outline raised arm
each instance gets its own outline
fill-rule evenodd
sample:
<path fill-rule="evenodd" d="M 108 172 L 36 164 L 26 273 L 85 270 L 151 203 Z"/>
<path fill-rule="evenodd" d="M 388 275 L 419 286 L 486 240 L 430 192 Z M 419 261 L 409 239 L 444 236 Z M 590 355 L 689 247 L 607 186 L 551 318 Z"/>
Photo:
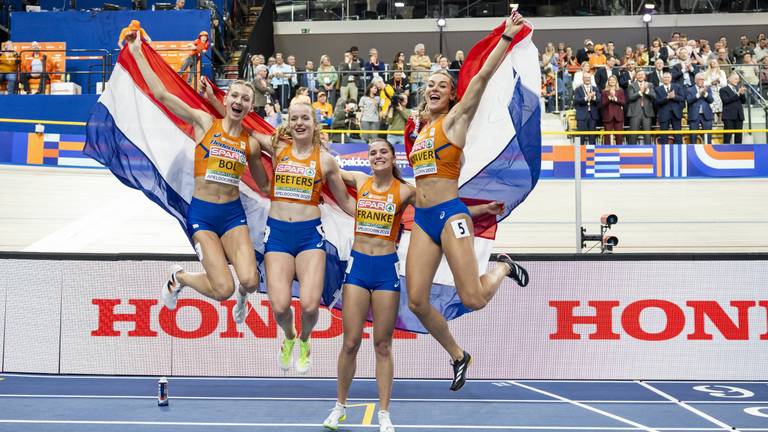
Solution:
<path fill-rule="evenodd" d="M 223 102 L 216 98 L 214 94 L 213 89 L 207 77 L 204 76 L 200 78 L 200 87 L 202 92 L 202 96 L 212 105 L 221 116 L 224 116 L 226 112 L 226 108 Z"/>
<path fill-rule="evenodd" d="M 249 142 L 251 153 L 249 156 L 248 165 L 251 175 L 262 193 L 269 195 L 271 191 L 271 184 L 264 168 L 261 158 L 262 148 L 257 134 L 252 134 L 249 138 Z"/>
<path fill-rule="evenodd" d="M 328 153 L 324 151 L 321 154 L 321 163 L 324 169 L 325 180 L 329 187 L 340 208 L 354 218 L 356 204 L 354 199 L 348 192 L 346 188 L 345 183 L 342 179 L 340 169 L 334 158 Z"/>
<path fill-rule="evenodd" d="M 167 91 L 163 84 L 149 65 L 142 51 L 142 42 L 140 37 L 136 37 L 129 44 L 129 48 L 148 87 L 153 96 L 173 113 L 189 124 L 193 125 L 195 132 L 195 138 L 200 140 L 212 123 L 213 118 L 206 112 L 192 108 L 187 105 L 179 98 Z"/>
<path fill-rule="evenodd" d="M 494 201 L 494 202 L 478 205 L 473 206 L 469 206 L 468 209 L 470 212 L 470 216 L 474 218 L 480 216 L 487 214 L 498 215 L 502 214 L 504 210 L 504 203 Z"/>
<path fill-rule="evenodd" d="M 366 178 L 366 175 L 358 171 L 350 171 L 339 168 L 339 169 L 342 180 L 346 186 L 350 186 L 355 188 L 359 188 L 359 185 L 365 182 Z"/>
<path fill-rule="evenodd" d="M 471 80 L 460 102 L 451 109 L 443 122 L 446 135 L 454 143 L 463 147 L 464 139 L 469 125 L 477 109 L 483 93 L 491 77 L 504 58 L 505 53 L 513 37 L 522 29 L 524 21 L 522 16 L 515 11 L 511 16 L 507 18 L 503 35 L 486 60 L 479 72 Z"/>

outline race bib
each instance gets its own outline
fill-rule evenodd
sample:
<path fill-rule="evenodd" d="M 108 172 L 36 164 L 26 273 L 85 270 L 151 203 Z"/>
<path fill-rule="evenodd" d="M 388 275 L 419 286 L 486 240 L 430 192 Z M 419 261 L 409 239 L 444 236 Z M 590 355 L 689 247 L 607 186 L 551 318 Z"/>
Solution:
<path fill-rule="evenodd" d="M 210 147 L 208 160 L 206 170 L 205 179 L 211 181 L 236 186 L 238 185 L 244 169 L 247 164 L 247 159 L 245 153 L 245 145 L 242 143 L 242 149 L 238 149 L 233 147 L 222 144 L 217 141 L 213 141 Z"/>
<path fill-rule="evenodd" d="M 356 232 L 365 234 L 381 236 L 389 236 L 392 230 L 392 226 L 395 218 L 396 206 L 392 200 L 390 195 L 387 201 L 363 197 L 358 200 L 356 214 Z"/>
<path fill-rule="evenodd" d="M 412 148 L 409 158 L 415 177 L 437 173 L 437 167 L 435 155 L 434 140 L 435 142 L 434 136 L 430 136 L 429 138 L 419 138 Z"/>
<path fill-rule="evenodd" d="M 277 198 L 282 198 L 306 201 L 311 201 L 315 181 L 316 167 L 315 161 L 311 161 L 309 166 L 297 164 L 292 164 L 288 162 L 281 162 L 277 167 L 275 171 L 274 182 L 274 196 Z"/>

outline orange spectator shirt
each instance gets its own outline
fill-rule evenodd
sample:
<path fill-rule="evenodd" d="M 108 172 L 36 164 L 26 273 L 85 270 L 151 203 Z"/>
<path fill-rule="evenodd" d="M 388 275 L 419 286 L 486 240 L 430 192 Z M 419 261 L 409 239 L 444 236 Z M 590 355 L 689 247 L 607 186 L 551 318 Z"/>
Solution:
<path fill-rule="evenodd" d="M 443 125 L 444 116 L 421 130 L 409 154 L 409 162 L 414 172 L 415 179 L 436 178 L 445 178 L 457 180 L 459 178 L 463 155 L 463 150 L 449 142 L 444 132 Z"/>
<path fill-rule="evenodd" d="M 224 133 L 221 123 L 221 119 L 216 119 L 211 127 L 195 148 L 194 177 L 204 176 L 206 180 L 235 186 L 239 185 L 240 178 L 248 162 L 248 156 L 250 155 L 249 134 L 244 128 L 239 136 L 232 136 Z"/>
<path fill-rule="evenodd" d="M 366 181 L 362 187 L 358 189 L 355 222 L 355 235 L 360 235 L 379 238 L 393 242 L 396 242 L 399 234 L 403 209 L 400 196 L 401 181 L 393 179 L 389 189 L 383 192 L 373 190 L 373 177 L 371 176 Z"/>
<path fill-rule="evenodd" d="M 275 159 L 275 169 L 274 173 L 271 200 L 279 202 L 289 202 L 315 206 L 319 204 L 323 182 L 320 159 L 320 147 L 316 146 L 309 157 L 305 159 L 298 159 L 292 155 L 292 143 L 288 143 L 280 152 Z"/>

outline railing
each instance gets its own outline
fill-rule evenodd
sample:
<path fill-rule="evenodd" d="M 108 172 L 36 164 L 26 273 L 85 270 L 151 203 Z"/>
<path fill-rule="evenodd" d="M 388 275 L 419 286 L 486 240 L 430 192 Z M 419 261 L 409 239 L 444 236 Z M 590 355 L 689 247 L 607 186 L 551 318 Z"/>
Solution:
<path fill-rule="evenodd" d="M 53 74 L 62 76 L 58 81 L 65 82 L 71 82 L 72 76 L 83 76 L 87 77 L 86 92 L 91 86 L 91 76 L 101 76 L 101 82 L 106 82 L 111 72 L 112 61 L 111 60 L 111 53 L 105 49 L 46 49 L 40 52 L 42 56 L 49 56 L 53 53 L 64 53 L 64 61 L 99 61 L 95 64 L 89 65 L 89 70 L 74 70 L 70 68 L 57 69 L 52 71 L 44 70 L 39 75 L 45 75 L 49 81 Z M 25 53 L 30 53 L 36 50 L 19 50 L 16 56 L 16 85 L 18 90 L 24 75 L 30 75 L 32 72 L 23 72 L 21 69 L 21 61 Z M 96 66 L 97 70 L 90 70 L 90 66 Z M 0 51 L 1 54 L 9 51 Z"/>

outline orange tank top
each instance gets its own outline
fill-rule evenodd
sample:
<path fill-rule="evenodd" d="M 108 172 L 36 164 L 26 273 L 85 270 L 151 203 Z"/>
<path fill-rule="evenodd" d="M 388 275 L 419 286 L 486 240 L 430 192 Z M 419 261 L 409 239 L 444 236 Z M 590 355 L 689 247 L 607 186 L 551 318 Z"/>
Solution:
<path fill-rule="evenodd" d="M 272 201 L 287 202 L 317 206 L 320 200 L 322 184 L 322 175 L 320 159 L 320 147 L 316 146 L 308 158 L 301 160 L 294 157 L 292 153 L 292 143 L 289 143 L 281 150 L 276 159 L 271 198 Z"/>
<path fill-rule="evenodd" d="M 417 179 L 437 178 L 459 179 L 463 154 L 463 150 L 449 142 L 443 130 L 443 116 L 435 122 L 421 130 L 413 145 L 412 149 L 409 155 L 409 162 Z"/>
<path fill-rule="evenodd" d="M 221 123 L 221 119 L 215 119 L 212 126 L 195 148 L 194 177 L 204 176 L 206 180 L 230 185 L 238 186 L 240 179 L 245 168 L 250 154 L 249 137 L 248 133 L 244 128 L 239 136 L 230 136 L 224 132 Z"/>
<path fill-rule="evenodd" d="M 384 192 L 378 192 L 373 189 L 373 177 L 369 177 L 362 187 L 357 191 L 357 198 L 355 224 L 355 234 L 380 238 L 391 241 L 396 242 L 399 234 L 402 215 L 400 192 L 401 182 L 394 178 L 388 190 Z"/>

